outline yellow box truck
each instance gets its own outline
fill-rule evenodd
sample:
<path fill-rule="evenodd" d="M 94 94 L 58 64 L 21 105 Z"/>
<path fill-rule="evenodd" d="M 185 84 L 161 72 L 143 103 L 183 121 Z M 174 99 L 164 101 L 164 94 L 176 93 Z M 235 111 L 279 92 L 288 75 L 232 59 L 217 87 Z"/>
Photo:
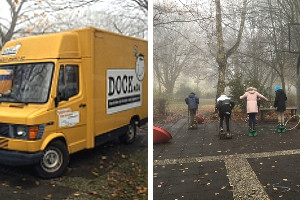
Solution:
<path fill-rule="evenodd" d="M 0 164 L 13 165 L 33 165 L 39 176 L 46 178 L 61 176 L 67 168 L 70 154 L 102 144 L 116 137 L 123 143 L 132 143 L 135 139 L 137 127 L 147 123 L 147 88 L 148 84 L 147 73 L 147 41 L 89 27 L 83 29 L 23 38 L 7 42 L 1 50 L 0 63 Z"/>

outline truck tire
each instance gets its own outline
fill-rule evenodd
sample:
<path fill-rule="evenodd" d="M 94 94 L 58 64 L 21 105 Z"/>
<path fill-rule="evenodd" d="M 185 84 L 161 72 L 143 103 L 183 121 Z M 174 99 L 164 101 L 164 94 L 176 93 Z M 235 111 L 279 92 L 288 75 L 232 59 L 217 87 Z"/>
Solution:
<path fill-rule="evenodd" d="M 120 138 L 121 143 L 127 144 L 131 144 L 135 141 L 136 135 L 136 124 L 134 120 L 131 120 L 130 124 L 126 127 L 128 128 L 125 134 L 121 136 L 120 136 L 119 140 Z"/>
<path fill-rule="evenodd" d="M 42 158 L 38 164 L 36 164 L 35 168 L 38 175 L 43 178 L 48 179 L 58 177 L 62 175 L 65 171 L 67 168 L 69 161 L 69 153 L 67 149 L 65 144 L 61 141 L 59 140 L 55 140 L 48 145 L 44 151 L 44 154 Z"/>

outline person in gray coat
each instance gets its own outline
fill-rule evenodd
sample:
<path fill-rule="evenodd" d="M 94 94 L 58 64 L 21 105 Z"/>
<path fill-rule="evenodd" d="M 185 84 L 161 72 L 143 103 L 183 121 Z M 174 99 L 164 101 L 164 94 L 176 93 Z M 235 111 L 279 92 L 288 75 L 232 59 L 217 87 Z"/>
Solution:
<path fill-rule="evenodd" d="M 195 93 L 191 92 L 187 98 L 185 98 L 185 101 L 188 106 L 189 114 L 189 128 L 193 128 L 193 127 L 195 124 L 195 118 L 196 112 L 198 108 L 199 101 L 199 97 L 196 96 Z"/>

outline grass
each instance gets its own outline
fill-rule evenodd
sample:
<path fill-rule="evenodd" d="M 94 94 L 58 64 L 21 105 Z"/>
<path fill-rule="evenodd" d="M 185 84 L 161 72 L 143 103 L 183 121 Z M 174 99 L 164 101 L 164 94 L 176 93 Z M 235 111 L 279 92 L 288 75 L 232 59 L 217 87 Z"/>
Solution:
<path fill-rule="evenodd" d="M 184 100 L 175 100 L 168 102 L 165 114 L 161 114 L 158 109 L 154 109 L 153 115 L 154 119 L 153 119 L 155 124 L 168 123 L 175 121 L 188 115 L 188 109 L 186 104 Z M 206 113 L 210 113 L 214 112 L 214 108 L 215 106 L 214 101 L 216 100 L 212 99 L 199 99 L 200 102 L 198 112 L 201 113 L 205 112 Z M 156 108 L 156 105 L 154 105 L 154 108 Z"/>
<path fill-rule="evenodd" d="M 168 108 L 171 111 L 178 109 L 187 109 L 187 103 L 186 105 L 185 101 L 175 100 L 171 102 L 170 101 Z M 216 100 L 212 99 L 199 99 L 199 109 L 204 108 L 214 108 L 215 104 L 214 101 Z"/>

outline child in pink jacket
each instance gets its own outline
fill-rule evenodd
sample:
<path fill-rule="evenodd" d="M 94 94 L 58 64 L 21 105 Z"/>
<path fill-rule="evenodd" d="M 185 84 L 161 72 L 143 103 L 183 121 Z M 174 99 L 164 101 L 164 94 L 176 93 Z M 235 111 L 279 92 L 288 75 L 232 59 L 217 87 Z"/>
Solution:
<path fill-rule="evenodd" d="M 257 92 L 256 88 L 250 87 L 249 87 L 245 93 L 244 95 L 240 96 L 240 99 L 247 99 L 247 111 L 249 118 L 249 130 L 255 130 L 256 119 L 256 115 L 258 112 L 257 98 L 260 98 L 265 100 L 268 101 L 268 99 L 259 93 Z"/>

